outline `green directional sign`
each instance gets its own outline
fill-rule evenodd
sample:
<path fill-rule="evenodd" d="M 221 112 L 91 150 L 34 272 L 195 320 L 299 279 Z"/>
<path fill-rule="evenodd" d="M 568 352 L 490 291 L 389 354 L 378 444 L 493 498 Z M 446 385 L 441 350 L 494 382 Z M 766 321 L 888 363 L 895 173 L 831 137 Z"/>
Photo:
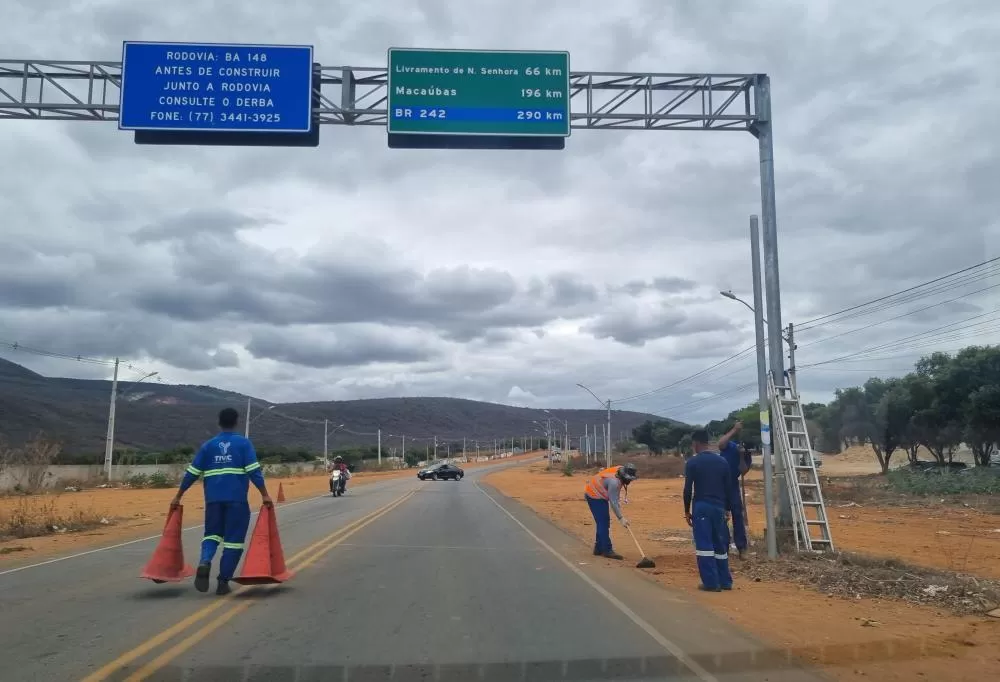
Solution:
<path fill-rule="evenodd" d="M 566 137 L 570 135 L 570 69 L 568 52 L 473 51 L 390 48 L 388 55 L 388 130 L 390 134 L 539 137 Z"/>

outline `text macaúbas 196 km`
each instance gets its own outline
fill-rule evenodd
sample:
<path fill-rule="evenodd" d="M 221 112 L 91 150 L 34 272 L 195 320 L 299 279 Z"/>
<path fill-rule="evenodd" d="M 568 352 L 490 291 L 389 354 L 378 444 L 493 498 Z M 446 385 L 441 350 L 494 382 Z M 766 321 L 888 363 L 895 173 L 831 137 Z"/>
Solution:
<path fill-rule="evenodd" d="M 395 107 L 392 112 L 392 119 L 397 120 L 426 119 L 456 121 L 493 122 L 527 121 L 556 122 L 567 120 L 565 110 L 531 110 L 504 108 L 482 108 L 436 107 L 429 108 L 419 107 Z"/>

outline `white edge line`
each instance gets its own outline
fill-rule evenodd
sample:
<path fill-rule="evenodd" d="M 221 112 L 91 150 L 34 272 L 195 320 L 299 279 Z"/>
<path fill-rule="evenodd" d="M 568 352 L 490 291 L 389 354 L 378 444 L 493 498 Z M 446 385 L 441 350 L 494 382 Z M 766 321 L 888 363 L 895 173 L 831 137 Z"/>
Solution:
<path fill-rule="evenodd" d="M 703 682 L 718 682 L 718 679 L 689 657 L 680 646 L 668 639 L 615 596 L 595 581 L 536 534 L 504 507 L 492 496 L 488 493 L 476 482 L 476 487 L 505 514 L 538 543 L 553 555 L 570 570 L 606 599 L 652 638 L 664 649 L 687 667 Z"/>
<path fill-rule="evenodd" d="M 36 563 L 0 571 L 0 577 L 29 569 L 52 564 L 97 553 L 115 549 L 159 538 L 163 533 L 116 544 L 59 557 Z M 276 505 L 276 509 L 282 509 L 329 496 L 324 494 L 292 502 Z M 183 528 L 182 532 L 202 528 L 203 524 Z M 257 515 L 259 511 L 251 513 L 251 518 Z"/>

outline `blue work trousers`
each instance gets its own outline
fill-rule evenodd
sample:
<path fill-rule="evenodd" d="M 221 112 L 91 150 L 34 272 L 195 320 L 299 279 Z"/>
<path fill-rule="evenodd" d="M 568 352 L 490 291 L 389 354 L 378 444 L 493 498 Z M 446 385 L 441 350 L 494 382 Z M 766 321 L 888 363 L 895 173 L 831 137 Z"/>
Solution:
<path fill-rule="evenodd" d="M 596 529 L 595 544 L 594 551 L 600 554 L 610 553 L 612 550 L 612 544 L 610 536 L 610 514 L 609 501 L 602 499 L 594 499 L 588 496 L 585 496 L 595 522 Z"/>
<path fill-rule="evenodd" d="M 741 493 L 741 489 L 738 483 L 736 487 L 730 492 L 732 503 L 731 515 L 733 528 L 731 536 L 735 545 L 738 550 L 743 551 L 747 549 L 748 545 L 748 540 L 746 532 L 746 522 Z M 727 526 L 727 545 L 729 538 Z"/>
<path fill-rule="evenodd" d="M 692 522 L 698 569 L 702 584 L 705 589 L 731 588 L 733 580 L 730 572 L 728 557 L 729 535 L 726 520 L 726 513 L 723 507 L 704 502 L 695 502 L 693 507 Z"/>
<path fill-rule="evenodd" d="M 219 580 L 228 580 L 232 579 L 243 553 L 245 540 L 250 520 L 250 508 L 248 502 L 220 502 L 206 503 L 204 531 L 200 563 L 211 563 L 220 544 L 223 549 L 218 575 Z"/>

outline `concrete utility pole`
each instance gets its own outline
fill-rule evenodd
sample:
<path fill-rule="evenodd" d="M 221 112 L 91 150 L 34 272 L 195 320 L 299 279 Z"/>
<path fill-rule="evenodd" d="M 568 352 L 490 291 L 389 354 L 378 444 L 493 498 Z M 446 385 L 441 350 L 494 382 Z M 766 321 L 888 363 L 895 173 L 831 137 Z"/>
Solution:
<path fill-rule="evenodd" d="M 405 434 L 400 437 L 402 437 L 402 447 L 401 464 L 401 468 L 406 468 L 406 461 L 405 457 L 406 453 L 405 446 Z"/>
<path fill-rule="evenodd" d="M 377 449 L 377 457 L 378 465 L 381 466 L 382 462 L 381 434 L 381 429 L 377 429 L 377 439 L 378 437 L 377 444 L 378 442 Z"/>
<path fill-rule="evenodd" d="M 252 400 L 249 396 L 247 399 L 247 405 L 245 417 L 245 431 L 244 436 L 249 439 L 249 429 L 251 417 L 251 400 Z"/>
<path fill-rule="evenodd" d="M 770 422 L 770 409 L 767 382 L 767 368 L 763 309 L 758 218 L 754 214 L 750 220 L 751 255 L 752 261 L 752 276 L 757 364 L 757 375 L 760 427 L 764 476 L 764 498 L 766 522 L 766 544 L 768 557 L 773 559 L 777 557 L 777 546 L 775 528 L 776 519 L 774 511 L 774 478 L 773 473 Z"/>
<path fill-rule="evenodd" d="M 790 321 L 787 328 L 787 335 L 786 339 L 788 346 L 789 369 L 788 367 L 789 385 L 798 398 L 795 355 L 796 346 L 794 339 L 794 330 L 793 325 Z"/>
<path fill-rule="evenodd" d="M 119 395 L 118 390 L 118 376 L 120 361 L 117 357 L 115 361 L 111 395 L 109 409 L 108 425 L 106 439 L 105 464 L 105 474 L 109 482 L 112 474 L 113 456 L 113 451 L 115 438 L 116 420 L 116 407 L 117 399 L 127 394 L 130 389 L 127 389 Z M 143 376 L 133 383 L 133 387 L 145 380 L 158 375 L 160 373 L 155 371 Z"/>
<path fill-rule="evenodd" d="M 324 419 L 324 427 L 323 450 L 323 457 L 325 462 L 328 463 L 328 419 Z"/>
<path fill-rule="evenodd" d="M 116 407 L 119 369 L 120 360 L 116 357 L 114 363 L 114 368 L 110 400 L 106 439 L 105 456 L 104 466 L 106 479 L 111 481 L 111 473 L 115 432 Z"/>

